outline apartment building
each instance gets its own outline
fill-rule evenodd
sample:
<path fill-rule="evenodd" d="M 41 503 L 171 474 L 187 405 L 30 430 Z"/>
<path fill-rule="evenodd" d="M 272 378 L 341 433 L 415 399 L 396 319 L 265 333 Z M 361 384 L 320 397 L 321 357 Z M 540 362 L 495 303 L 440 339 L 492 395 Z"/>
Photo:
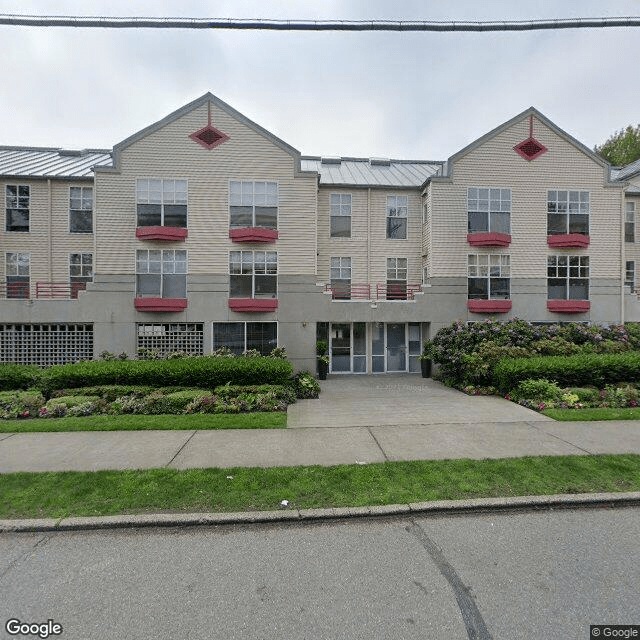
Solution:
<path fill-rule="evenodd" d="M 70 151 L 58 149 L 0 147 L 0 189 L 5 199 L 5 224 L 0 237 L 0 361 L 49 364 L 92 358 L 104 351 L 134 353 L 140 348 L 207 354 L 224 345 L 237 352 L 255 348 L 266 354 L 277 345 L 285 347 L 296 368 L 315 370 L 315 340 L 328 340 L 332 373 L 418 372 L 421 343 L 450 322 L 518 317 L 537 322 L 571 321 L 613 323 L 640 319 L 635 283 L 640 251 L 636 246 L 635 214 L 640 205 L 640 162 L 615 169 L 532 107 L 441 162 L 305 156 L 209 93 L 107 150 Z"/>

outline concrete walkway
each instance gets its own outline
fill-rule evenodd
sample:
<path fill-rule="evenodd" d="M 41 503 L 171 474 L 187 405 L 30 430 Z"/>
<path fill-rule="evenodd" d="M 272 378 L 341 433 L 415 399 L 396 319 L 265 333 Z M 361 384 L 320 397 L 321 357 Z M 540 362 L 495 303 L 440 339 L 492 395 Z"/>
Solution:
<path fill-rule="evenodd" d="M 415 376 L 334 378 L 322 383 L 323 392 L 321 400 L 301 401 L 290 408 L 289 429 L 280 430 L 145 431 L 0 434 L 0 473 L 23 471 L 44 471 L 158 468 L 165 467 L 180 469 L 192 468 L 250 466 L 330 465 L 428 459 L 518 457 L 532 455 L 579 455 L 605 453 L 640 453 L 640 421 L 558 422 L 499 398 L 471 397 Z"/>

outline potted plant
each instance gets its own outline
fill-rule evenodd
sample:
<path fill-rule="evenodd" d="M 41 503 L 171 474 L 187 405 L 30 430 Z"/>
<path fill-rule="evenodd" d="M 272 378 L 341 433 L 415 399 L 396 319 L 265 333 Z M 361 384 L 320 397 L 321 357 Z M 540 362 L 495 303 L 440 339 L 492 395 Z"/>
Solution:
<path fill-rule="evenodd" d="M 318 375 L 319 380 L 326 380 L 329 367 L 328 344 L 327 340 L 318 340 L 316 344 Z"/>
<path fill-rule="evenodd" d="M 423 378 L 427 378 L 431 377 L 432 373 L 432 361 L 433 343 L 430 341 L 426 341 L 424 345 L 422 354 L 418 358 L 421 365 L 421 372 Z"/>

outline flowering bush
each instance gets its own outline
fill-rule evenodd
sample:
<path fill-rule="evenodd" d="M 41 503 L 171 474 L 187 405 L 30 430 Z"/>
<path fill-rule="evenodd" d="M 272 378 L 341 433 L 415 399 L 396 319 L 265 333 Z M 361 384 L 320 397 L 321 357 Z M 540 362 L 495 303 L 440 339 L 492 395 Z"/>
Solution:
<path fill-rule="evenodd" d="M 436 376 L 447 384 L 461 388 L 466 385 L 487 385 L 493 383 L 492 369 L 501 358 L 529 357 L 535 355 L 568 355 L 584 353 L 616 353 L 634 348 L 634 344 L 640 345 L 640 329 L 635 325 L 628 325 L 629 329 L 621 326 L 601 326 L 570 323 L 561 325 L 535 325 L 519 319 L 513 319 L 503 323 L 490 320 L 467 324 L 458 321 L 438 331 L 432 341 L 432 358 L 438 365 Z M 628 331 L 633 331 L 633 341 Z"/>

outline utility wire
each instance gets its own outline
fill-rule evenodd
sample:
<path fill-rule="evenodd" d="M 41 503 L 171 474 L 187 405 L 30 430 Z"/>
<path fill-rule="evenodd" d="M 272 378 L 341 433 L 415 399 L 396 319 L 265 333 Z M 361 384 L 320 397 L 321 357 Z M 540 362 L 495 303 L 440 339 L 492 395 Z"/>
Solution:
<path fill-rule="evenodd" d="M 331 20 L 283 20 L 261 19 L 222 19 L 167 17 L 112 17 L 84 16 L 44 16 L 0 14 L 0 26 L 59 27 L 86 28 L 111 28 L 203 29 L 298 31 L 421 31 L 444 32 L 524 31 L 562 29 L 640 27 L 640 17 L 613 17 L 554 19 L 519 21 L 404 21 L 378 20 L 361 21 Z"/>

